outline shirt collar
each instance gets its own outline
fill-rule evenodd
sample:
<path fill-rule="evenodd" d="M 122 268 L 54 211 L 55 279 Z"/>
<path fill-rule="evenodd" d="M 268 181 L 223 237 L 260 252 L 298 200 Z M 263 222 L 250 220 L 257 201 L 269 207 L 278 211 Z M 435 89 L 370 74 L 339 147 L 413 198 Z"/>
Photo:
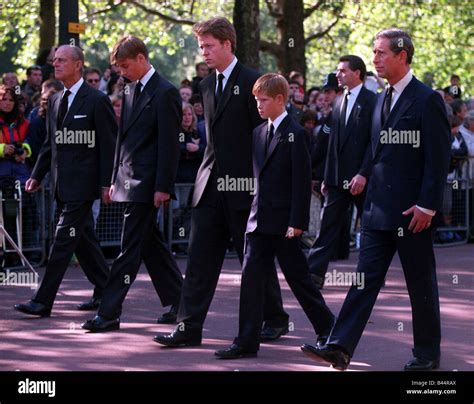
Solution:
<path fill-rule="evenodd" d="M 67 89 L 65 87 L 63 94 L 64 94 L 66 90 L 69 90 L 71 94 L 72 94 L 75 96 L 84 82 L 84 79 L 81 77 L 71 88 Z"/>
<path fill-rule="evenodd" d="M 286 109 L 272 122 L 270 118 L 268 120 L 268 126 L 271 124 L 273 124 L 274 130 L 275 133 L 277 129 L 281 123 L 285 118 L 288 114 L 286 110 Z"/>
<path fill-rule="evenodd" d="M 364 83 L 360 83 L 360 84 L 351 89 L 352 90 L 347 89 L 346 91 L 350 92 L 350 98 L 352 99 L 356 99 L 358 96 L 362 88 L 363 84 Z"/>
<path fill-rule="evenodd" d="M 238 61 L 235 55 L 233 60 L 223 72 L 219 72 L 216 68 L 216 76 L 217 76 L 221 73 L 223 74 L 225 79 L 228 79 L 230 76 L 234 68 Z"/>
<path fill-rule="evenodd" d="M 155 72 L 155 71 L 154 67 L 150 65 L 150 69 L 148 71 L 139 81 L 140 81 L 142 85 L 142 90 L 146 85 L 147 83 Z"/>
<path fill-rule="evenodd" d="M 410 69 L 406 75 L 395 84 L 392 86 L 395 92 L 399 94 L 401 94 L 408 84 L 409 84 L 413 77 L 413 73 L 411 69 Z"/>

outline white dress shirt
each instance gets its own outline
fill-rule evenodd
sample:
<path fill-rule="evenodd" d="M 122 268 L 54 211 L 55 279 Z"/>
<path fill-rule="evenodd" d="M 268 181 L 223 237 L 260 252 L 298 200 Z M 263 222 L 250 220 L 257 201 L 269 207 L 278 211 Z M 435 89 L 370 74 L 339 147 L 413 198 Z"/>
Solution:
<path fill-rule="evenodd" d="M 216 68 L 215 74 L 216 72 L 216 86 L 215 91 L 217 94 L 217 90 L 219 79 L 218 81 L 218 76 L 221 72 L 224 75 L 224 77 L 222 81 L 222 91 L 224 92 L 225 87 L 232 72 L 234 68 L 237 63 L 237 57 L 236 59 L 235 55 L 233 60 L 224 71 L 220 72 Z"/>
<path fill-rule="evenodd" d="M 68 97 L 68 111 L 71 106 L 74 99 L 77 93 L 84 82 L 84 79 L 81 77 L 75 84 L 68 89 L 66 88 L 65 87 L 61 96 L 61 101 L 63 97 L 66 90 L 69 90 L 70 92 L 69 96 Z"/>
<path fill-rule="evenodd" d="M 346 90 L 344 96 L 348 92 L 350 93 L 347 100 L 347 106 L 346 113 L 345 122 L 346 126 L 354 105 L 357 98 L 362 88 L 363 84 L 364 83 L 360 83 L 360 84 L 349 90 L 348 89 Z M 341 103 L 341 109 L 342 107 L 342 103 Z"/>

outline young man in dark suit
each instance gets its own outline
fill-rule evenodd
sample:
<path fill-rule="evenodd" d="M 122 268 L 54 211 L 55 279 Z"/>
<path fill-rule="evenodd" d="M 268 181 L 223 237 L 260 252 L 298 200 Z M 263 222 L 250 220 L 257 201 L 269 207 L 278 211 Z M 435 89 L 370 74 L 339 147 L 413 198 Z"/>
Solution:
<path fill-rule="evenodd" d="M 241 287 L 239 321 L 239 333 L 233 344 L 227 349 L 216 351 L 215 355 L 222 359 L 231 359 L 256 356 L 260 342 L 260 332 L 263 321 L 264 292 L 268 277 L 274 272 L 274 261 L 277 257 L 286 280 L 309 319 L 319 339 L 326 338 L 334 322 L 334 317 L 326 305 L 320 292 L 310 278 L 306 258 L 299 245 L 301 233 L 308 227 L 311 193 L 311 164 L 309 150 L 309 134 L 285 110 L 289 89 L 286 79 L 279 74 L 269 73 L 259 78 L 253 87 L 253 91 L 261 117 L 268 120 L 253 130 L 253 170 L 256 181 L 256 188 L 246 229 L 245 254 Z"/>
<path fill-rule="evenodd" d="M 65 89 L 50 98 L 46 117 L 47 135 L 32 173 L 25 186 L 26 192 L 36 192 L 47 172 L 50 171 L 51 191 L 55 197 L 60 215 L 45 274 L 40 286 L 30 302 L 16 305 L 14 309 L 30 315 L 49 316 L 58 290 L 73 254 L 75 253 L 88 279 L 95 287 L 92 299 L 78 306 L 79 310 L 93 310 L 97 309 L 109 272 L 108 267 L 95 232 L 91 207 L 94 200 L 101 196 L 103 204 L 109 202 L 109 181 L 113 164 L 113 148 L 117 129 L 114 113 L 108 97 L 84 82 L 82 75 L 84 56 L 80 48 L 63 44 L 56 50 L 54 59 L 55 77 L 63 82 Z"/>
<path fill-rule="evenodd" d="M 414 339 L 413 359 L 405 365 L 405 370 L 431 370 L 439 367 L 441 331 L 439 302 L 435 258 L 433 250 L 433 230 L 432 221 L 435 215 L 442 207 L 443 195 L 450 157 L 450 130 L 443 101 L 439 94 L 417 80 L 410 69 L 414 49 L 410 36 L 401 30 L 390 29 L 379 32 L 376 36 L 374 46 L 374 64 L 379 76 L 387 79 L 389 85 L 378 97 L 374 108 L 371 131 L 372 167 L 362 219 L 361 246 L 357 271 L 364 275 L 365 285 L 361 290 L 356 286 L 351 287 L 326 345 L 318 347 L 303 345 L 302 350 L 315 360 L 328 362 L 337 369 L 344 370 L 348 365 L 367 322 L 395 252 L 399 254 L 411 302 Z"/>
<path fill-rule="evenodd" d="M 159 230 L 156 222 L 157 208 L 169 200 L 174 191 L 174 183 L 177 172 L 179 156 L 179 138 L 182 110 L 180 97 L 176 88 L 158 74 L 148 61 L 148 50 L 141 40 L 132 36 L 126 36 L 117 42 L 112 52 L 111 61 L 118 66 L 122 75 L 132 82 L 125 90 L 120 126 L 115 151 L 115 160 L 112 177 L 110 195 L 113 201 L 127 203 L 124 215 L 121 252 L 114 262 L 103 295 L 97 316 L 83 324 L 82 328 L 95 332 L 119 329 L 122 305 L 127 293 L 139 270 L 140 264 L 143 259 L 163 306 L 178 304 L 182 283 L 182 277 L 178 267 Z"/>
<path fill-rule="evenodd" d="M 193 29 L 206 63 L 216 71 L 202 80 L 200 86 L 204 109 L 207 143 L 203 160 L 197 175 L 192 203 L 193 207 L 187 269 L 180 302 L 178 319 L 180 323 L 174 332 L 168 335 L 157 335 L 155 341 L 165 346 L 177 347 L 201 344 L 203 325 L 216 288 L 228 245 L 231 238 L 241 262 L 243 258 L 244 235 L 252 198 L 252 130 L 261 123 L 252 94 L 252 86 L 260 75 L 239 62 L 235 56 L 236 36 L 234 27 L 227 19 L 218 17 L 195 25 Z M 262 339 L 273 340 L 288 332 L 288 316 L 284 311 L 276 271 L 269 277 L 265 300 L 265 326 L 262 331 Z M 240 182 L 248 187 L 231 188 L 229 181 Z"/>
<path fill-rule="evenodd" d="M 347 211 L 353 202 L 356 206 L 360 216 L 365 196 L 365 187 L 370 174 L 371 160 L 371 153 L 370 134 L 372 113 L 376 95 L 365 88 L 363 82 L 366 72 L 366 65 L 360 57 L 353 55 L 348 55 L 340 57 L 336 75 L 339 85 L 345 88 L 343 96 L 336 103 L 333 111 L 325 169 L 324 179 L 321 188 L 325 198 L 319 235 L 311 249 L 308 258 L 308 262 L 313 279 L 319 286 L 323 286 L 330 259 L 337 248 L 342 229 L 346 220 Z"/>

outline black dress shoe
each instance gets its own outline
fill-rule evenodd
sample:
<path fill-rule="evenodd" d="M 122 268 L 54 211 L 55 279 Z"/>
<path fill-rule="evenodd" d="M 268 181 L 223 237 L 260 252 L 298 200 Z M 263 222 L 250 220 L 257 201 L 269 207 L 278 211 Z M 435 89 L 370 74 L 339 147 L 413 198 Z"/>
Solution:
<path fill-rule="evenodd" d="M 216 356 L 220 359 L 235 359 L 247 357 L 255 357 L 257 356 L 257 352 L 255 352 L 249 351 L 242 347 L 236 344 L 232 344 L 231 346 L 226 349 L 222 350 L 219 350 L 215 351 L 215 356 Z"/>
<path fill-rule="evenodd" d="M 120 319 L 118 318 L 110 320 L 104 318 L 98 315 L 91 320 L 89 320 L 82 324 L 81 327 L 86 330 L 93 332 L 103 332 L 117 330 L 120 328 Z"/>
<path fill-rule="evenodd" d="M 39 316 L 44 317 L 49 317 L 51 312 L 51 308 L 48 307 L 41 303 L 32 301 L 27 302 L 29 303 L 23 304 L 18 304 L 14 306 L 14 309 L 21 312 L 26 314 Z"/>
<path fill-rule="evenodd" d="M 266 326 L 262 329 L 260 336 L 260 342 L 274 341 L 281 337 L 281 336 L 286 335 L 289 331 L 289 330 L 288 326 L 283 327 L 281 328 L 277 328 Z"/>
<path fill-rule="evenodd" d="M 89 311 L 96 310 L 99 308 L 100 304 L 100 299 L 95 297 L 93 297 L 88 301 L 78 305 L 77 308 L 77 310 L 84 311 Z"/>
<path fill-rule="evenodd" d="M 197 346 L 201 345 L 201 337 L 191 337 L 187 336 L 184 332 L 177 329 L 171 333 L 166 335 L 158 335 L 153 338 L 154 341 L 162 345 L 169 347 L 176 347 Z"/>
<path fill-rule="evenodd" d="M 317 338 L 316 342 L 316 346 L 318 347 L 322 347 L 327 344 L 326 343 L 329 337 L 329 335 L 319 335 Z"/>
<path fill-rule="evenodd" d="M 404 368 L 405 371 L 425 371 L 429 370 L 438 369 L 440 365 L 440 361 L 439 359 L 435 360 L 430 360 L 417 357 L 415 357 L 406 364 Z"/>
<path fill-rule="evenodd" d="M 301 349 L 304 353 L 312 359 L 320 363 L 324 363 L 327 362 L 331 364 L 334 369 L 341 370 L 346 370 L 350 362 L 350 356 L 339 347 L 335 345 L 313 346 L 308 344 L 304 344 Z"/>
<path fill-rule="evenodd" d="M 165 313 L 160 317 L 157 319 L 157 323 L 160 324 L 171 324 L 176 323 L 177 319 L 178 307 L 178 305 L 171 305 L 169 312 Z"/>

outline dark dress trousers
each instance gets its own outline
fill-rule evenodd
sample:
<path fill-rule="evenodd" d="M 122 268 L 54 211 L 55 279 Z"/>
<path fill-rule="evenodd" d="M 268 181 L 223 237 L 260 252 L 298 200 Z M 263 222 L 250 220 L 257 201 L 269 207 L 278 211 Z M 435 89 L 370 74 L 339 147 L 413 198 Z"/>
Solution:
<path fill-rule="evenodd" d="M 32 300 L 51 308 L 60 285 L 74 252 L 90 283 L 95 286 L 94 297 L 100 298 L 109 273 L 108 267 L 95 232 L 91 208 L 94 200 L 101 197 L 101 187 L 109 187 L 113 162 L 113 149 L 117 131 L 114 113 L 108 97 L 84 82 L 79 89 L 62 123 L 58 122 L 58 114 L 63 92 L 56 93 L 49 101 L 46 123 L 47 135 L 30 178 L 40 182 L 50 170 L 51 190 L 55 196 L 58 210 L 60 214 L 44 277 Z"/>
<path fill-rule="evenodd" d="M 308 133 L 291 116 L 286 116 L 276 130 L 266 153 L 267 123 L 262 124 L 254 130 L 254 145 L 253 160 L 254 174 L 258 183 L 246 229 L 246 240 L 240 299 L 239 334 L 234 342 L 248 350 L 255 352 L 259 347 L 259 337 L 264 315 L 263 308 L 265 288 L 269 277 L 274 271 L 275 256 L 291 289 L 310 321 L 316 334 L 327 334 L 333 323 L 333 317 L 320 292 L 310 278 L 306 258 L 299 245 L 299 237 L 286 239 L 285 235 L 289 226 L 303 230 L 308 228 L 311 193 L 311 167 Z"/>
<path fill-rule="evenodd" d="M 244 235 L 252 198 L 252 189 L 236 190 L 219 187 L 225 179 L 253 179 L 252 166 L 252 130 L 262 122 L 257 110 L 252 88 L 260 74 L 237 62 L 230 75 L 217 105 L 215 105 L 216 75 L 212 74 L 202 80 L 200 86 L 203 101 L 207 141 L 204 157 L 197 175 L 193 197 L 193 206 L 187 268 L 177 320 L 184 323 L 186 332 L 189 337 L 201 337 L 204 322 L 215 291 L 227 248 L 231 238 L 241 263 L 243 259 Z M 274 327 L 285 327 L 288 323 L 288 316 L 283 309 L 280 289 L 275 268 L 269 278 L 265 296 L 265 318 L 267 325 Z"/>
<path fill-rule="evenodd" d="M 347 218 L 347 212 L 352 203 L 356 205 L 359 216 L 362 211 L 365 192 L 355 196 L 351 194 L 348 185 L 353 177 L 358 174 L 368 179 L 371 165 L 371 150 L 370 135 L 372 114 L 376 95 L 362 86 L 353 106 L 346 124 L 341 116 L 341 107 L 344 97 L 340 97 L 332 113 L 332 118 L 327 155 L 325 163 L 324 181 L 327 189 L 322 215 L 320 231 L 309 253 L 308 260 L 310 271 L 324 279 L 331 258 L 338 247 L 338 242 Z"/>
<path fill-rule="evenodd" d="M 353 285 L 347 295 L 328 343 L 340 345 L 352 356 L 365 327 L 395 252 L 399 254 L 411 303 L 414 340 L 413 356 L 431 360 L 439 359 L 441 334 L 439 302 L 435 259 L 433 249 L 433 227 L 416 234 L 407 229 L 413 215 L 403 216 L 402 212 L 414 205 L 437 211 L 441 210 L 445 183 L 448 170 L 450 149 L 450 131 L 443 100 L 438 94 L 413 77 L 393 107 L 384 126 L 381 119 L 386 90 L 378 96 L 374 110 L 371 131 L 372 166 L 362 218 L 361 247 L 357 271 L 365 275 L 365 286 L 361 289 Z M 419 146 L 413 147 L 416 142 L 400 144 L 394 140 L 390 144 L 380 136 L 389 130 L 410 131 L 413 137 L 419 134 Z"/>
<path fill-rule="evenodd" d="M 126 203 L 122 233 L 121 252 L 112 265 L 111 272 L 104 291 L 98 314 L 107 319 L 112 319 L 120 316 L 124 299 L 139 270 L 142 258 L 163 306 L 178 303 L 182 284 L 182 275 L 158 228 L 156 221 L 157 210 L 154 206 L 154 192 L 159 191 L 173 195 L 179 157 L 179 137 L 182 111 L 179 93 L 174 86 L 155 72 L 143 88 L 134 105 L 133 101 L 137 83 L 130 84 L 130 92 L 124 97 L 120 126 L 115 151 L 115 159 L 112 177 L 114 188 L 113 201 Z"/>

